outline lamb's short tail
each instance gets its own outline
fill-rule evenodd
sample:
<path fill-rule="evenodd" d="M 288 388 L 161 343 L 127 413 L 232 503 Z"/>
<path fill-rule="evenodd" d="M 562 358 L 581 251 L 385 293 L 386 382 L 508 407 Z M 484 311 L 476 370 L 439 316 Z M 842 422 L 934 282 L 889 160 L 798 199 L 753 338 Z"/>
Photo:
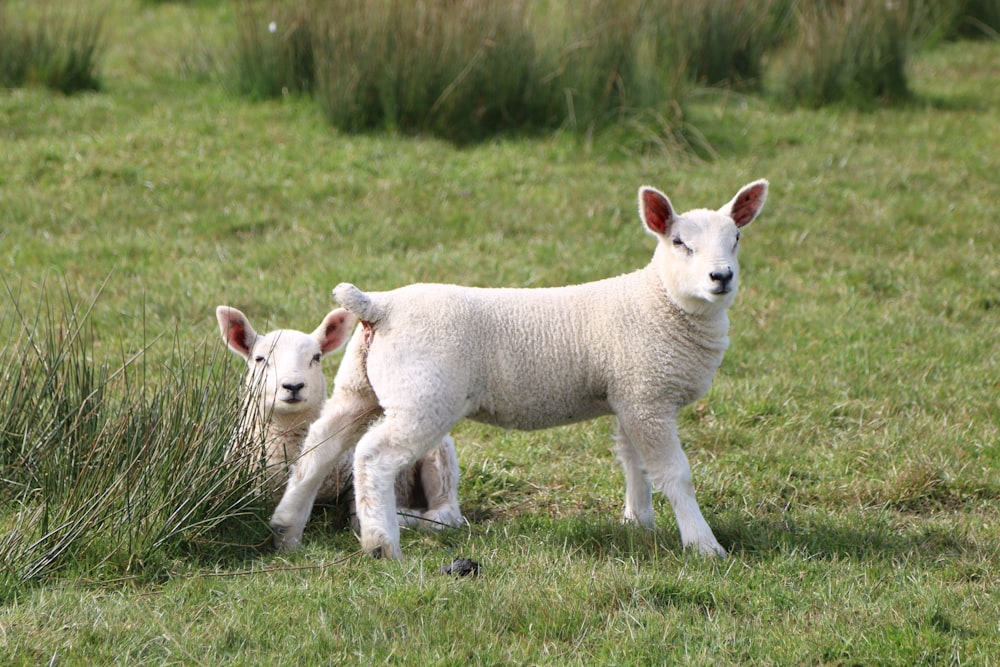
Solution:
<path fill-rule="evenodd" d="M 343 307 L 363 321 L 375 323 L 381 319 L 382 311 L 370 296 L 363 292 L 354 285 L 349 283 L 341 283 L 334 288 L 333 296 Z"/>

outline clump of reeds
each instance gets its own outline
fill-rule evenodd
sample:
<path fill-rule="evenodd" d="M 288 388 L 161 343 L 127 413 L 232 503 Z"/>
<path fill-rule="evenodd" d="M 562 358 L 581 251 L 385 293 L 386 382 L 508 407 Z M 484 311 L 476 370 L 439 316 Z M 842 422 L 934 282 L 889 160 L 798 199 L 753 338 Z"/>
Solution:
<path fill-rule="evenodd" d="M 315 6 L 316 32 L 317 97 L 331 122 L 345 131 L 388 129 L 411 133 L 428 132 L 463 140 L 524 123 L 530 123 L 532 69 L 535 65 L 533 43 L 527 27 L 528 3 L 522 0 L 470 2 L 412 2 L 393 0 L 372 3 L 361 0 L 337 0 Z"/>
<path fill-rule="evenodd" d="M 41 85 L 68 94 L 84 90 L 99 90 L 100 82 L 97 70 L 102 48 L 101 34 L 102 18 L 78 9 L 73 16 L 64 16 L 45 6 L 29 15 L 13 14 L 4 0 L 0 0 L 0 85 L 7 87 L 30 85 Z"/>
<path fill-rule="evenodd" d="M 289 94 L 310 93 L 315 85 L 316 76 L 314 56 L 314 31 L 311 4 L 306 1 L 269 3 L 265 8 L 253 0 L 243 0 L 237 11 L 237 47 L 234 54 L 234 69 L 233 84 L 238 91 L 254 99 L 267 99 Z"/>
<path fill-rule="evenodd" d="M 634 112 L 677 101 L 681 92 L 676 60 L 657 37 L 654 4 L 630 0 L 552 3 L 542 6 L 522 0 L 469 2 L 443 0 L 414 3 L 395 0 L 373 3 L 341 0 L 322 4 L 317 43 L 317 94 L 332 124 L 347 131 L 387 128 L 408 133 L 430 133 L 459 141 L 480 139 L 504 131 L 537 131 L 565 127 L 588 131 L 613 123 Z"/>
<path fill-rule="evenodd" d="M 314 93 L 332 124 L 347 132 L 386 129 L 408 133 L 428 133 L 462 142 L 511 131 L 528 132 L 567 128 L 586 133 L 624 121 L 635 124 L 637 118 L 674 119 L 690 84 L 752 85 L 759 82 L 763 52 L 773 38 L 762 26 L 770 21 L 772 0 L 685 2 L 681 0 L 594 0 L 535 3 L 524 0 L 404 0 L 304 2 L 261 9 L 261 4 L 247 0 L 241 6 L 237 80 L 242 91 L 258 97 L 297 91 Z M 681 127 L 670 124 L 667 133 L 681 132 Z"/>
<path fill-rule="evenodd" d="M 910 48 L 911 16 L 909 4 L 904 0 L 888 2 L 872 2 L 868 0 L 843 0 L 829 3 L 811 2 L 800 3 L 795 36 L 786 65 L 780 93 L 788 102 L 816 107 L 833 103 L 841 103 L 861 107 L 898 102 L 909 97 L 906 68 Z"/>
<path fill-rule="evenodd" d="M 772 0 L 705 0 L 701 2 L 674 2 L 670 28 L 688 78 L 699 83 L 711 85 L 724 84 L 728 86 L 755 87 L 761 82 L 764 53 L 782 38 L 771 28 L 780 25 L 774 16 L 781 17 L 781 11 Z"/>
<path fill-rule="evenodd" d="M 215 349 L 172 350 L 170 360 L 153 375 L 141 351 L 114 364 L 96 360 L 88 309 L 81 309 L 68 301 L 57 311 L 46 301 L 27 313 L 8 291 L 12 304 L 0 319 L 0 339 L 7 341 L 0 349 L 0 472 L 4 481 L 0 499 L 0 598 L 26 584 L 68 570 L 80 577 L 135 575 L 157 576 L 171 559 L 211 548 L 221 529 L 249 516 L 249 525 L 261 526 L 259 489 L 249 467 L 224 462 L 224 452 L 239 418 L 238 399 L 214 367 Z"/>
<path fill-rule="evenodd" d="M 1000 39 L 1000 3 L 996 0 L 966 0 L 956 4 L 960 6 L 955 23 L 955 31 L 957 35 L 962 37 Z"/>
<path fill-rule="evenodd" d="M 585 134 L 612 126 L 641 127 L 645 145 L 683 145 L 694 136 L 685 108 L 691 87 L 759 88 L 767 78 L 769 91 L 791 104 L 810 106 L 846 104 L 862 108 L 895 103 L 909 98 L 906 67 L 913 43 L 959 34 L 959 26 L 975 26 L 982 35 L 996 29 L 996 3 L 973 0 L 951 4 L 933 0 L 839 0 L 830 3 L 807 0 L 592 0 L 534 3 L 527 0 L 337 0 L 271 4 L 267 10 L 253 0 L 241 4 L 240 79 L 244 91 L 262 98 L 297 90 L 315 95 L 332 124 L 346 132 L 388 129 L 413 134 L 429 133 L 463 143 L 507 132 L 533 132 L 567 128 Z"/>

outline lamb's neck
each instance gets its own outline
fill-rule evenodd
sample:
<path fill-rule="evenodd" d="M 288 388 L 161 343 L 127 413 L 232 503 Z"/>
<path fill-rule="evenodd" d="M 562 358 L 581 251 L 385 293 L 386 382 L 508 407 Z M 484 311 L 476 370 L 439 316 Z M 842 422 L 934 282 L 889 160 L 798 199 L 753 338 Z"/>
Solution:
<path fill-rule="evenodd" d="M 668 319 L 682 323 L 694 334 L 692 341 L 708 351 L 723 352 L 729 347 L 729 319 L 726 309 L 707 302 L 704 308 L 693 310 L 684 308 L 671 297 L 666 287 L 666 282 L 655 261 L 640 272 L 647 288 L 670 315 Z"/>
<path fill-rule="evenodd" d="M 266 428 L 266 440 L 271 441 L 279 439 L 286 442 L 297 441 L 304 441 L 311 424 L 318 416 L 318 412 L 309 411 L 290 415 L 272 414 Z"/>

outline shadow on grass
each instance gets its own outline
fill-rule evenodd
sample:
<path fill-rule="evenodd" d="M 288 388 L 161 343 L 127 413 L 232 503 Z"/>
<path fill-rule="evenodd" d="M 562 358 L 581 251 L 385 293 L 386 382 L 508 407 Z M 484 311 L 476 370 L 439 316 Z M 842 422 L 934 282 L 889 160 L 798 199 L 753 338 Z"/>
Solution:
<path fill-rule="evenodd" d="M 751 563 L 784 558 L 875 561 L 917 560 L 926 562 L 987 560 L 996 556 L 997 544 L 975 542 L 961 528 L 936 522 L 899 527 L 891 513 L 848 512 L 800 516 L 776 514 L 758 517 L 730 514 L 709 519 L 716 536 L 732 557 Z M 684 553 L 674 520 L 659 516 L 657 529 L 648 531 L 614 520 L 589 516 L 554 518 L 544 514 L 498 517 L 488 510 L 467 506 L 463 509 L 471 525 L 465 528 L 436 531 L 402 531 L 404 553 L 420 548 L 416 541 L 444 557 L 476 557 L 478 552 L 495 551 L 494 541 L 534 543 L 541 549 L 605 560 L 625 559 L 648 563 Z M 219 568 L 239 571 L 274 555 L 265 518 L 252 526 L 234 527 L 234 541 L 225 544 L 222 532 L 216 549 L 195 549 L 187 563 L 192 569 Z M 358 556 L 358 543 L 345 505 L 329 503 L 315 506 L 306 531 L 306 548 L 313 546 Z"/>
<path fill-rule="evenodd" d="M 199 543 L 190 545 L 185 563 L 193 568 L 213 567 L 239 569 L 276 553 L 272 541 L 272 535 L 268 522 L 276 504 L 270 504 L 254 509 L 252 514 L 225 522 L 216 528 Z M 314 505 L 307 525 L 305 538 L 307 542 L 348 549 L 357 548 L 357 537 L 350 527 L 350 517 L 346 504 L 333 501 L 319 501 Z"/>
<path fill-rule="evenodd" d="M 747 561 L 760 561 L 791 555 L 806 559 L 840 559 L 879 560 L 916 559 L 928 561 L 953 558 L 991 557 L 998 545 L 978 543 L 958 527 L 937 522 L 900 527 L 894 523 L 890 514 L 830 513 L 796 517 L 780 515 L 751 518 L 733 515 L 711 518 L 710 522 L 719 541 L 732 555 Z M 586 518 L 557 519 L 522 516 L 503 520 L 505 536 L 531 538 L 572 553 L 578 551 L 596 558 L 630 558 L 642 561 L 659 559 L 665 552 L 682 553 L 680 538 L 672 518 L 659 516 L 657 530 L 647 531 L 612 520 Z M 448 542 L 447 532 L 442 534 L 443 541 Z M 476 510 L 469 508 L 469 514 L 474 515 Z M 474 525 L 473 532 L 482 532 Z"/>
<path fill-rule="evenodd" d="M 947 94 L 925 93 L 914 94 L 910 100 L 900 106 L 900 110 L 921 112 L 928 109 L 943 112 L 985 112 L 991 108 L 990 102 L 984 99 L 981 94 L 968 92 L 964 93 Z"/>
<path fill-rule="evenodd" d="M 916 557 L 922 560 L 933 560 L 977 553 L 983 548 L 956 527 L 932 523 L 913 525 L 903 528 L 893 522 L 891 515 L 883 512 L 868 514 L 846 513 L 815 514 L 802 518 L 790 516 L 768 516 L 757 518 L 737 517 L 716 522 L 715 530 L 720 542 L 729 550 L 748 560 L 763 560 L 782 554 L 794 553 L 808 559 L 832 559 L 841 558 L 886 560 Z"/>

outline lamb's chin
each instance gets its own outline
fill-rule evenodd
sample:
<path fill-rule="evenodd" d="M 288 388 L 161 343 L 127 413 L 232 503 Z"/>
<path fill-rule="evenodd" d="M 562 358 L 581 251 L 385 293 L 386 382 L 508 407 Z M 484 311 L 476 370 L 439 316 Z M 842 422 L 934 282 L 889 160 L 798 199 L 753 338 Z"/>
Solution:
<path fill-rule="evenodd" d="M 726 293 L 715 293 L 707 290 L 697 295 L 690 295 L 686 299 L 675 301 L 687 314 L 698 316 L 710 316 L 726 310 L 732 305 L 735 297 L 735 291 L 730 291 Z"/>
<path fill-rule="evenodd" d="M 304 399 L 294 399 L 292 400 L 279 400 L 274 406 L 273 412 L 279 414 L 287 415 L 288 414 L 295 414 L 303 412 L 307 410 L 310 404 Z"/>
<path fill-rule="evenodd" d="M 723 308 L 728 308 L 734 301 L 736 294 L 736 288 L 731 288 L 726 290 L 707 289 L 703 292 L 702 297 L 703 301 L 716 307 Z"/>

